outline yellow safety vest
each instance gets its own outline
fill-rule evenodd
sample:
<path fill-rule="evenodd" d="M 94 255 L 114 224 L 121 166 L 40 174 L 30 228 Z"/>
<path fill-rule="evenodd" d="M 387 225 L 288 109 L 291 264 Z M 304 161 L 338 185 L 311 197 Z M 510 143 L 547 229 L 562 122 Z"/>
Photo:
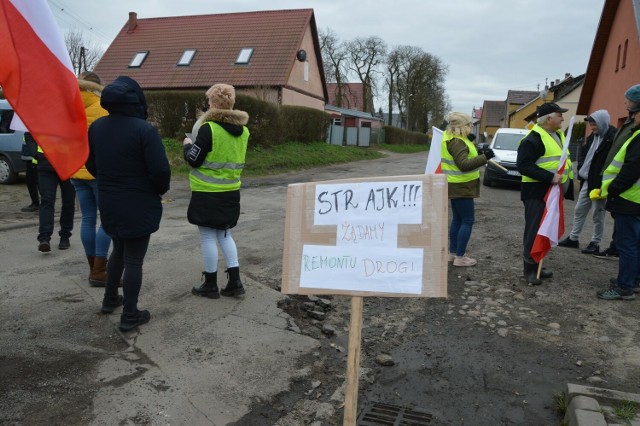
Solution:
<path fill-rule="evenodd" d="M 603 176 L 601 192 L 601 197 L 606 197 L 608 193 L 608 188 L 611 183 L 619 173 L 625 160 L 627 148 L 629 144 L 636 136 L 640 135 L 640 130 L 636 130 L 625 142 L 617 153 L 609 166 L 605 170 Z M 640 179 L 629 188 L 620 194 L 621 197 L 634 203 L 640 204 Z"/>
<path fill-rule="evenodd" d="M 565 135 L 561 132 L 557 131 L 556 134 L 558 134 L 560 138 L 562 146 L 558 145 L 557 141 L 545 130 L 537 124 L 531 129 L 531 132 L 535 132 L 539 134 L 544 145 L 545 149 L 545 153 L 536 161 L 536 165 L 555 174 L 557 171 L 559 166 L 563 148 L 565 141 Z M 561 183 L 565 183 L 568 179 L 573 177 L 572 165 L 569 156 L 569 151 L 567 151 L 567 159 L 562 178 Z M 521 181 L 524 182 L 539 182 L 539 181 L 530 177 L 523 175 Z"/>
<path fill-rule="evenodd" d="M 240 189 L 241 183 L 240 177 L 244 165 L 249 135 L 249 131 L 245 126 L 242 134 L 237 137 L 232 136 L 218 124 L 213 122 L 207 122 L 211 128 L 212 136 L 212 149 L 206 156 L 204 161 L 200 167 L 191 169 L 189 178 L 191 190 L 198 192 L 226 192 Z"/>
<path fill-rule="evenodd" d="M 467 137 L 456 136 L 445 131 L 443 135 L 441 151 L 441 166 L 443 174 L 446 174 L 448 183 L 460 183 L 469 182 L 480 178 L 479 168 L 471 171 L 461 171 L 455 163 L 453 156 L 449 152 L 447 148 L 447 142 L 455 138 L 462 140 L 468 148 L 469 152 L 468 158 L 471 159 L 478 156 L 477 150 L 475 146 Z"/>

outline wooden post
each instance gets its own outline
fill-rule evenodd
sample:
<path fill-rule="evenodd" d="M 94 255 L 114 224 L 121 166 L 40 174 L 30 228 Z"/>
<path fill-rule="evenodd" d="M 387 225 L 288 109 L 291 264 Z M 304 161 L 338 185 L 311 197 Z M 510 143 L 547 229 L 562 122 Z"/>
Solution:
<path fill-rule="evenodd" d="M 357 406 L 359 379 L 359 372 L 361 341 L 363 298 L 362 296 L 352 296 L 351 301 L 351 313 L 348 344 L 347 371 L 347 377 L 345 393 L 345 398 L 343 426 L 355 426 L 357 418 Z"/>
<path fill-rule="evenodd" d="M 540 279 L 542 268 L 543 259 L 541 259 L 538 265 L 537 272 L 537 278 Z"/>

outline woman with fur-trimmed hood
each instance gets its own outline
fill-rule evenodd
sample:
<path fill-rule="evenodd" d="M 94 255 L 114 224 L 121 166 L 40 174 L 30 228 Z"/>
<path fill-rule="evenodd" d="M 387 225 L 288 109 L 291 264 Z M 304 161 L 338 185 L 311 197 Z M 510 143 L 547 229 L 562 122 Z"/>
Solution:
<path fill-rule="evenodd" d="M 232 109 L 235 103 L 235 88 L 226 84 L 215 84 L 206 92 L 209 102 L 209 109 L 197 120 L 192 134 L 196 136 L 195 144 L 189 137 L 183 140 L 184 158 L 192 168 L 189 176 L 192 195 L 187 214 L 190 223 L 197 225 L 200 233 L 204 266 L 204 282 L 191 290 L 193 294 L 210 298 L 219 298 L 220 295 L 237 297 L 245 293 L 239 274 L 239 264 L 236 244 L 231 235 L 231 228 L 236 226 L 240 213 L 240 197 L 241 173 L 244 165 L 249 135 L 249 131 L 246 126 L 249 117 L 246 112 Z M 228 281 L 226 287 L 219 292 L 217 284 L 218 254 L 217 243 L 220 245 L 227 267 Z"/>

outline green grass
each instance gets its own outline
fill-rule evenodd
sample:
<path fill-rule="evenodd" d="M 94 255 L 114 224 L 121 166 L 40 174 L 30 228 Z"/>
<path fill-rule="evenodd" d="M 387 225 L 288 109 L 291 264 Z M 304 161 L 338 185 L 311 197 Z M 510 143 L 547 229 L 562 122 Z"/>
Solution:
<path fill-rule="evenodd" d="M 556 411 L 557 412 L 562 415 L 564 415 L 567 409 L 567 405 L 566 396 L 564 392 L 560 391 L 553 395 L 554 407 Z"/>
<path fill-rule="evenodd" d="M 382 147 L 371 148 L 353 147 L 346 147 L 331 145 L 321 142 L 309 144 L 291 143 L 280 145 L 270 148 L 248 148 L 243 176 L 256 177 L 335 164 L 363 160 L 381 158 L 385 156 L 378 149 L 387 149 Z M 172 139 L 164 139 L 165 150 L 174 175 L 188 175 L 189 168 L 182 156 L 182 143 Z M 404 151 L 408 152 L 418 152 L 416 151 Z"/>
<path fill-rule="evenodd" d="M 638 410 L 638 403 L 631 401 L 622 401 L 612 408 L 615 415 L 619 418 L 628 422 L 635 418 Z"/>

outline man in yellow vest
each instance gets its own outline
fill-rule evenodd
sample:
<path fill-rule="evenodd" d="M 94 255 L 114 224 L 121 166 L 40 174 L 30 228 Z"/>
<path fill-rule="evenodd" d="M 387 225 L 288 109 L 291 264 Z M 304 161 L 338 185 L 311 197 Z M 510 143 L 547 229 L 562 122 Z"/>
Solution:
<path fill-rule="evenodd" d="M 606 198 L 606 209 L 615 215 L 614 230 L 615 245 L 619 254 L 619 264 L 617 277 L 611 280 L 611 286 L 607 289 L 597 293 L 598 298 L 606 300 L 635 300 L 635 292 L 639 292 L 640 274 L 640 113 L 640 104 L 628 109 L 633 120 L 632 133 L 615 155 L 612 161 L 604 171 L 602 183 L 601 196 Z"/>
<path fill-rule="evenodd" d="M 552 102 L 548 102 L 539 106 L 536 111 L 536 123 L 519 145 L 517 159 L 517 167 L 522 176 L 521 189 L 521 199 L 524 205 L 525 213 L 525 224 L 523 242 L 523 255 L 524 277 L 530 285 L 539 285 L 543 282 L 537 277 L 538 264 L 532 259 L 530 254 L 545 208 L 545 195 L 551 185 L 562 184 L 564 190 L 565 198 L 573 199 L 573 186 L 570 177 L 571 163 L 567 158 L 567 163 L 563 174 L 556 173 L 565 140 L 564 134 L 560 131 L 564 119 L 562 115 L 567 110 Z M 544 267 L 539 277 L 544 278 L 550 278 L 553 274 Z"/>

